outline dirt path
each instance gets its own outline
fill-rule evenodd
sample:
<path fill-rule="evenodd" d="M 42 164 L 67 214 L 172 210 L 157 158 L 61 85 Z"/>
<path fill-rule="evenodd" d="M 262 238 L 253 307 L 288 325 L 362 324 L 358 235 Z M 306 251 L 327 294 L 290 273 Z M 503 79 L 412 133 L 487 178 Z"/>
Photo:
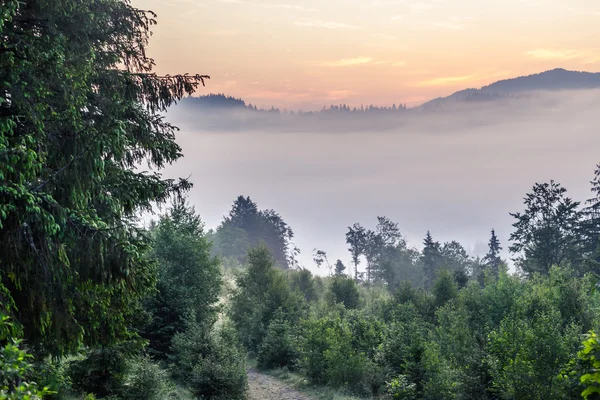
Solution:
<path fill-rule="evenodd" d="M 248 373 L 249 395 L 248 400 L 314 400 L 314 399 L 298 392 L 298 391 L 287 386 L 283 383 L 272 377 L 261 373 L 253 369 L 249 369 Z"/>

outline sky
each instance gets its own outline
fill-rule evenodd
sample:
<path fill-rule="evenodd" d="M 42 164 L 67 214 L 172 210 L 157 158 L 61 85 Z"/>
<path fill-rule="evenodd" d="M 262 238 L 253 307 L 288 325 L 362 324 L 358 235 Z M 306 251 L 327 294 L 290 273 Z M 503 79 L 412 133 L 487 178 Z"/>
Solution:
<path fill-rule="evenodd" d="M 351 106 L 405 104 L 411 106 L 470 87 L 480 87 L 498 80 L 560 67 L 572 70 L 600 71 L 600 40 L 597 33 L 600 20 L 600 2 L 593 0 L 510 0 L 497 1 L 463 0 L 133 0 L 133 4 L 139 8 L 152 10 L 158 14 L 158 25 L 154 27 L 149 52 L 157 64 L 156 71 L 161 74 L 190 73 L 209 74 L 211 79 L 200 93 L 226 93 L 262 107 L 275 106 L 284 109 L 319 109 L 324 105 L 345 103 Z"/>

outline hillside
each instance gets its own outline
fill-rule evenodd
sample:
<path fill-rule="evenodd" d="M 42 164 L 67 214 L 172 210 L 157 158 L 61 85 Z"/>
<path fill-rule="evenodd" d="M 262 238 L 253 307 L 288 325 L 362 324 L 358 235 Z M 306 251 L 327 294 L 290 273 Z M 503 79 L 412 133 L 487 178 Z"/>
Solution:
<path fill-rule="evenodd" d="M 591 89 L 600 88 L 600 73 L 596 73 L 573 71 L 558 68 L 536 74 L 501 80 L 478 89 L 467 89 L 456 92 L 449 96 L 437 98 L 425 103 L 417 108 L 424 108 L 426 109 L 435 108 L 450 102 L 463 101 L 473 101 L 480 102 L 515 96 L 522 92 L 545 91 L 572 90 Z"/>

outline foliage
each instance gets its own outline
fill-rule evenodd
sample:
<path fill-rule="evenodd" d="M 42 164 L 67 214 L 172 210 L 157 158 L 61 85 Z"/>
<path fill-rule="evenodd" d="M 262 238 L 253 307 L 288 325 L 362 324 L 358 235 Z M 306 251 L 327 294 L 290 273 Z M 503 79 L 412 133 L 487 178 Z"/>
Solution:
<path fill-rule="evenodd" d="M 583 344 L 583 349 L 578 353 L 578 357 L 584 366 L 584 373 L 580 378 L 581 383 L 584 385 L 585 389 L 581 395 L 586 400 L 591 400 L 600 398 L 600 345 L 597 336 L 592 330 Z"/>
<path fill-rule="evenodd" d="M 360 301 L 358 288 L 354 280 L 343 275 L 333 277 L 330 285 L 327 297 L 331 303 L 341 303 L 348 309 L 355 309 L 359 307 Z"/>
<path fill-rule="evenodd" d="M 387 388 L 386 393 L 388 398 L 392 400 L 416 400 L 416 386 L 414 383 L 410 383 L 405 375 L 400 375 L 386 384 Z"/>
<path fill-rule="evenodd" d="M 444 269 L 439 272 L 437 278 L 434 283 L 432 291 L 434 298 L 434 303 L 436 307 L 441 307 L 447 302 L 453 299 L 457 296 L 458 292 L 458 287 L 453 275 L 449 271 Z"/>
<path fill-rule="evenodd" d="M 266 335 L 268 326 L 280 309 L 290 322 L 297 322 L 302 315 L 305 304 L 303 296 L 297 292 L 293 292 L 283 272 L 275 268 L 274 260 L 266 247 L 262 246 L 255 249 L 250 250 L 248 254 L 248 270 L 240 273 L 236 278 L 236 288 L 231 298 L 228 315 L 236 328 L 242 343 L 250 351 L 257 352 Z"/>
<path fill-rule="evenodd" d="M 525 212 L 510 214 L 517 220 L 513 225 L 516 230 L 511 234 L 510 239 L 514 243 L 510 247 L 511 252 L 520 255 L 516 264 L 529 276 L 536 272 L 547 273 L 553 265 L 563 266 L 576 263 L 580 257 L 577 252 L 579 239 L 578 229 L 581 218 L 581 213 L 578 209 L 579 203 L 574 201 L 565 195 L 566 189 L 553 181 L 549 183 L 535 184 L 531 192 L 525 196 Z"/>
<path fill-rule="evenodd" d="M 133 8 L 128 1 L 30 0 L 3 2 L 1 8 L 0 93 L 0 241 L 4 246 L 0 261 L 1 278 L 17 308 L 11 315 L 23 326 L 26 340 L 35 343 L 37 351 L 59 355 L 77 350 L 79 345 L 108 344 L 129 338 L 128 319 L 136 313 L 135 303 L 152 288 L 154 272 L 153 262 L 143 255 L 149 244 L 136 224 L 137 214 L 189 188 L 189 181 L 165 179 L 159 174 L 133 170 L 142 161 L 157 170 L 180 158 L 181 150 L 174 140 L 175 129 L 160 113 L 183 96 L 192 93 L 205 79 L 201 76 L 158 76 L 152 72 L 154 62 L 144 52 L 154 23 L 154 13 Z"/>
<path fill-rule="evenodd" d="M 0 399 L 13 400 L 40 400 L 45 396 L 53 394 L 49 387 L 45 387 L 41 388 L 35 381 L 31 380 L 34 374 L 33 365 L 29 362 L 33 359 L 32 355 L 21 349 L 22 340 L 12 337 L 16 330 L 13 324 L 9 321 L 9 317 L 0 312 L 0 343 L 7 343 L 0 348 Z"/>
<path fill-rule="evenodd" d="M 157 293 L 146 300 L 145 307 L 151 318 L 150 323 L 141 330 L 142 336 L 149 340 L 149 351 L 152 356 L 163 361 L 171 352 L 171 338 L 184 330 L 190 319 L 194 324 L 212 326 L 216 319 L 216 306 L 220 290 L 221 276 L 218 260 L 210 256 L 210 244 L 204 236 L 203 225 L 192 207 L 188 206 L 183 200 L 174 202 L 168 214 L 163 216 L 152 232 L 154 240 L 153 255 L 158 260 L 158 272 Z"/>
<path fill-rule="evenodd" d="M 278 213 L 273 210 L 259 210 L 257 204 L 248 197 L 240 196 L 235 200 L 229 215 L 224 220 L 217 230 L 214 238 L 216 255 L 235 257 L 239 262 L 243 261 L 249 249 L 264 244 L 273 255 L 276 265 L 284 269 L 288 269 L 295 264 L 295 257 L 299 251 L 292 243 L 294 235 L 292 230 Z"/>
<path fill-rule="evenodd" d="M 413 304 L 407 303 L 396 305 L 392 313 L 392 320 L 383 328 L 383 336 L 381 344 L 377 349 L 376 361 L 383 367 L 389 378 L 401 375 L 416 385 L 421 385 L 424 375 L 424 371 L 422 365 L 422 360 L 429 327 L 417 311 Z"/>
<path fill-rule="evenodd" d="M 170 382 L 167 372 L 149 358 L 140 356 L 128 361 L 128 372 L 124 381 L 120 397 L 124 400 L 162 400 L 168 398 L 173 390 L 173 386 Z"/>
<path fill-rule="evenodd" d="M 316 301 L 319 297 L 315 280 L 312 274 L 309 270 L 303 268 L 299 270 L 295 271 L 288 271 L 288 277 L 289 277 L 292 290 L 299 292 L 303 295 L 305 300 L 308 302 Z"/>
<path fill-rule="evenodd" d="M 489 250 L 483 260 L 494 276 L 498 276 L 502 262 L 502 260 L 499 255 L 499 254 L 502 249 L 500 245 L 500 241 L 496 235 L 495 230 L 492 229 L 490 239 L 488 245 Z"/>
<path fill-rule="evenodd" d="M 233 400 L 242 400 L 246 398 L 247 382 L 245 363 L 245 358 L 233 333 L 226 330 L 222 330 L 211 336 L 207 352 L 191 354 L 197 359 L 192 369 L 186 376 L 186 380 L 193 395 L 200 399 Z"/>
<path fill-rule="evenodd" d="M 72 384 L 73 389 L 81 393 L 92 393 L 100 397 L 104 397 L 119 393 L 122 388 L 126 378 L 128 370 L 127 356 L 125 349 L 111 347 L 109 348 L 100 348 L 91 350 L 84 359 L 72 361 L 69 364 L 67 372 Z"/>
<path fill-rule="evenodd" d="M 434 241 L 430 232 L 428 231 L 425 238 L 423 242 L 424 246 L 422 257 L 425 279 L 425 283 L 424 285 L 426 289 L 430 289 L 434 282 L 436 274 L 441 262 L 441 247 L 439 242 Z"/>
<path fill-rule="evenodd" d="M 285 320 L 283 315 L 279 312 L 269 325 L 266 335 L 260 346 L 257 356 L 258 366 L 261 368 L 268 369 L 286 367 L 292 371 L 295 367 L 299 357 L 297 332 L 294 332 L 292 327 L 289 322 Z"/>
<path fill-rule="evenodd" d="M 349 250 L 351 254 L 355 270 L 354 278 L 357 282 L 358 278 L 358 266 L 360 262 L 360 256 L 364 254 L 367 238 L 367 233 L 364 227 L 357 223 L 352 226 L 353 227 L 348 227 L 348 231 L 346 234 L 346 243 L 350 246 Z"/>
<path fill-rule="evenodd" d="M 345 270 L 346 270 L 346 267 L 341 260 L 338 259 L 336 262 L 334 267 L 334 271 L 335 275 L 343 275 Z"/>

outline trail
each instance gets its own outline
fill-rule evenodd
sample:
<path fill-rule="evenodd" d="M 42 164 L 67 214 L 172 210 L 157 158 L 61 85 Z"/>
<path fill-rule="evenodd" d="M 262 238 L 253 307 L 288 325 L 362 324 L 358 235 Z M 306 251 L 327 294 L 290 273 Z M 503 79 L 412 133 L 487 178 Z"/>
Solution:
<path fill-rule="evenodd" d="M 248 375 L 249 395 L 248 400 L 314 400 L 314 398 L 305 395 L 286 385 L 273 377 L 263 374 L 253 369 L 248 369 Z"/>

